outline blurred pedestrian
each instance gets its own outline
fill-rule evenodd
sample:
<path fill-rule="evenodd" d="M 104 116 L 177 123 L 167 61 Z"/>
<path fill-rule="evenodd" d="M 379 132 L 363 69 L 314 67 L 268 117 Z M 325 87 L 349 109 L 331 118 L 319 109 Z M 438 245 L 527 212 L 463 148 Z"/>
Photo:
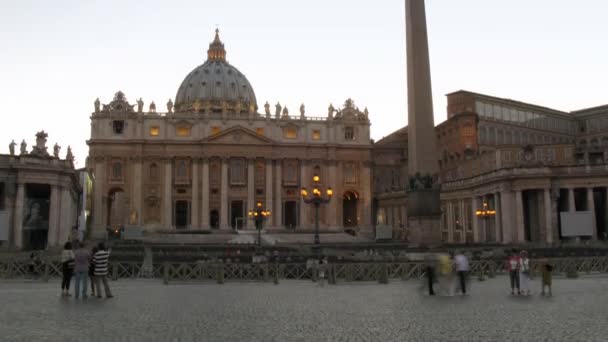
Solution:
<path fill-rule="evenodd" d="M 530 262 L 527 251 L 523 250 L 520 254 L 519 265 L 520 285 L 521 293 L 527 296 L 531 294 L 529 285 L 530 279 Z"/>
<path fill-rule="evenodd" d="M 548 288 L 548 293 L 547 291 L 548 296 L 552 296 L 552 273 L 553 267 L 549 262 L 547 259 L 546 261 L 543 265 L 542 270 L 542 284 L 541 282 L 542 288 L 541 295 L 545 295 L 545 288 Z"/>
<path fill-rule="evenodd" d="M 95 266 L 95 272 L 94 270 L 95 279 L 95 283 L 97 291 L 97 298 L 101 298 L 101 282 L 104 286 L 104 290 L 106 298 L 112 298 L 113 296 L 111 292 L 108 284 L 108 280 L 107 276 L 108 272 L 108 263 L 110 252 L 106 248 L 103 242 L 98 244 L 98 251 L 94 254 L 93 258 Z"/>
<path fill-rule="evenodd" d="M 78 249 L 74 253 L 74 257 L 75 263 L 74 267 L 75 277 L 75 297 L 77 300 L 81 294 L 83 299 L 87 299 L 87 281 L 88 275 L 89 265 L 91 254 L 87 248 L 86 250 L 84 243 L 79 242 Z"/>
<path fill-rule="evenodd" d="M 97 253 L 98 249 L 95 245 L 92 249 L 90 257 L 88 275 L 90 281 L 91 287 L 91 296 L 95 296 L 99 292 L 99 288 L 96 288 L 95 279 L 95 265 L 93 257 Z"/>
<path fill-rule="evenodd" d="M 454 258 L 456 271 L 458 275 L 460 286 L 460 290 L 462 295 L 466 295 L 466 281 L 467 275 L 470 269 L 468 258 L 460 251 Z"/>
<path fill-rule="evenodd" d="M 70 296 L 69 291 L 70 284 L 74 269 L 74 253 L 72 249 L 72 242 L 67 242 L 64 244 L 64 248 L 61 255 L 62 269 L 62 282 L 61 286 L 62 292 L 62 296 Z"/>
<path fill-rule="evenodd" d="M 515 289 L 517 289 L 517 295 L 521 294 L 520 290 L 519 271 L 520 261 L 518 256 L 515 250 L 513 250 L 507 260 L 507 270 L 509 274 L 511 290 L 511 295 L 515 295 Z"/>
<path fill-rule="evenodd" d="M 435 257 L 431 254 L 430 253 L 425 256 L 425 275 L 427 279 L 427 284 L 430 297 L 435 295 L 433 285 L 435 281 L 435 268 L 436 266 Z"/>
<path fill-rule="evenodd" d="M 439 255 L 439 282 L 440 286 L 441 294 L 447 296 L 453 296 L 453 274 L 452 276 L 453 268 L 453 262 L 450 255 L 445 253 Z"/>

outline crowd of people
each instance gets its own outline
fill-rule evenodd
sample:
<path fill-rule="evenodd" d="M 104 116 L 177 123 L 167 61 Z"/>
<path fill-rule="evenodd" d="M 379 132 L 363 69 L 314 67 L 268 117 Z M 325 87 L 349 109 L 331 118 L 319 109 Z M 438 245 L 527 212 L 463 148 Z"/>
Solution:
<path fill-rule="evenodd" d="M 81 298 L 84 299 L 88 298 L 88 283 L 90 280 L 91 288 L 90 295 L 98 298 L 102 298 L 101 285 L 103 283 L 105 298 L 113 298 L 108 282 L 108 263 L 110 252 L 105 246 L 103 242 L 89 250 L 83 242 L 75 242 L 66 242 L 64 246 L 61 257 L 63 276 L 61 285 L 62 295 L 66 297 L 71 296 L 69 291 L 72 277 L 74 280 L 74 297 L 77 299 Z"/>
<path fill-rule="evenodd" d="M 448 296 L 452 296 L 458 291 L 462 295 L 467 295 L 467 278 L 470 270 L 468 258 L 464 253 L 459 252 L 455 255 L 442 253 L 438 254 L 427 254 L 425 261 L 425 271 L 426 279 L 429 295 L 434 296 L 437 292 L 441 295 Z M 506 269 L 508 272 L 510 281 L 511 295 L 516 295 L 531 296 L 530 283 L 531 266 L 527 251 L 523 250 L 520 252 L 513 250 L 507 258 L 506 263 Z M 541 261 L 541 295 L 552 296 L 552 266 L 546 259 Z M 458 278 L 457 291 L 455 290 L 455 279 Z M 438 283 L 438 291 L 435 290 L 434 283 Z"/>

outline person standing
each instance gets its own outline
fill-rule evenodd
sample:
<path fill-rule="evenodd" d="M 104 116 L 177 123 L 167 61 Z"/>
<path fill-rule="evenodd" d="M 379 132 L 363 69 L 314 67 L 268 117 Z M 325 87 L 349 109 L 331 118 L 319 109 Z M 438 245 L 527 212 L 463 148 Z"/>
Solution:
<path fill-rule="evenodd" d="M 433 286 L 433 284 L 435 280 L 435 261 L 433 255 L 429 253 L 425 257 L 425 273 L 427 280 L 429 294 L 430 296 L 434 296 L 435 294 Z"/>
<path fill-rule="evenodd" d="M 69 291 L 70 284 L 74 269 L 74 253 L 72 249 L 72 245 L 71 242 L 66 242 L 64 245 L 64 249 L 61 256 L 62 268 L 62 272 L 63 274 L 61 287 L 62 291 L 62 296 L 70 296 Z"/>
<path fill-rule="evenodd" d="M 106 298 L 112 298 L 113 296 L 110 290 L 107 277 L 108 271 L 108 261 L 110 252 L 106 250 L 104 243 L 103 242 L 98 244 L 98 251 L 94 254 L 93 258 L 95 266 L 95 272 L 94 270 L 96 288 L 97 290 L 97 298 L 101 298 L 101 293 L 100 286 L 103 281 L 104 290 Z"/>
<path fill-rule="evenodd" d="M 520 262 L 519 257 L 514 249 L 511 254 L 507 260 L 507 270 L 509 274 L 510 279 L 511 291 L 511 295 L 515 295 L 515 290 L 517 287 L 517 295 L 521 294 L 520 289 L 519 272 L 519 268 Z"/>
<path fill-rule="evenodd" d="M 545 295 L 545 288 L 548 288 L 548 293 L 547 291 L 548 296 L 552 296 L 552 274 L 553 266 L 548 262 L 550 261 L 546 260 L 542 268 L 542 290 L 541 295 Z"/>
<path fill-rule="evenodd" d="M 99 292 L 99 288 L 96 289 L 95 278 L 94 271 L 95 273 L 95 264 L 93 258 L 96 253 L 97 253 L 98 249 L 95 245 L 92 249 L 89 265 L 88 276 L 90 281 L 91 287 L 91 296 L 95 296 L 97 292 L 98 294 Z"/>
<path fill-rule="evenodd" d="M 439 274 L 440 272 L 439 281 L 441 294 L 445 296 L 453 296 L 453 261 L 451 255 L 446 253 L 443 253 L 438 256 L 439 262 Z"/>
<path fill-rule="evenodd" d="M 462 295 L 466 295 L 466 278 L 470 268 L 468 258 L 460 251 L 455 257 L 455 265 L 459 280 L 461 293 Z"/>
<path fill-rule="evenodd" d="M 520 283 L 521 293 L 527 296 L 531 294 L 529 285 L 530 277 L 530 262 L 528 257 L 528 253 L 525 250 L 520 253 L 519 267 Z"/>
<path fill-rule="evenodd" d="M 74 256 L 75 264 L 74 262 L 75 282 L 75 298 L 78 299 L 81 293 L 83 299 L 87 299 L 87 282 L 89 266 L 90 259 L 91 255 L 89 251 L 85 247 L 84 243 L 80 242 L 79 244 L 79 248 L 75 251 Z"/>

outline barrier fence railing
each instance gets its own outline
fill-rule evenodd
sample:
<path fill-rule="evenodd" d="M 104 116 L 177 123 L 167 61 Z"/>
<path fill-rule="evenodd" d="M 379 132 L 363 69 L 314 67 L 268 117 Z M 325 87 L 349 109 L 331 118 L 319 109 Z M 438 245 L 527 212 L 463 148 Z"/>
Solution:
<path fill-rule="evenodd" d="M 281 279 L 290 280 L 317 280 L 321 273 L 331 283 L 362 281 L 378 281 L 384 283 L 390 279 L 397 280 L 419 279 L 425 275 L 426 268 L 424 262 L 408 261 L 399 262 L 391 261 L 338 262 L 318 265 L 299 262 L 284 263 L 280 262 L 251 263 L 207 262 L 166 262 L 153 264 L 146 269 L 145 263 L 132 261 L 109 261 L 109 275 L 113 280 L 141 278 L 151 278 L 162 279 L 166 283 L 173 281 L 208 281 L 221 283 L 235 281 L 277 282 Z M 62 266 L 60 261 L 47 259 L 36 261 L 12 259 L 13 260 L 0 260 L 0 279 L 19 278 L 31 278 L 45 281 L 62 276 Z M 608 273 L 608 257 L 577 257 L 573 258 L 551 258 L 531 260 L 531 275 L 540 274 L 542 266 L 546 260 L 552 265 L 554 275 Z M 480 279 L 506 273 L 506 262 L 497 260 L 472 260 L 470 264 L 470 274 Z"/>

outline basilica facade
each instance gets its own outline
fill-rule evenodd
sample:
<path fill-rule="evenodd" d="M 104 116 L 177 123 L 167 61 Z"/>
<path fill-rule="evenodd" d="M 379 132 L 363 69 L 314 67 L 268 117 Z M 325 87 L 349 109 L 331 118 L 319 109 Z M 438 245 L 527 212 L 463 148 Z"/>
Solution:
<path fill-rule="evenodd" d="M 319 176 L 321 188 L 333 188 L 334 197 L 320 212 L 321 229 L 327 231 L 365 231 L 371 229 L 372 179 L 370 128 L 367 109 L 361 110 L 349 99 L 340 107 L 331 107 L 321 116 L 308 116 L 303 103 L 295 116 L 278 103 L 272 107 L 267 101 L 260 109 L 253 87 L 244 74 L 226 60 L 226 51 L 217 31 L 209 47 L 206 61 L 187 75 L 177 91 L 175 101 L 169 99 L 164 112 L 157 111 L 154 101 L 145 109 L 141 98 L 132 105 L 121 91 L 116 93 L 112 101 L 104 105 L 97 99 L 91 118 L 91 138 L 87 141 L 90 150 L 86 166 L 93 179 L 92 204 L 92 236 L 102 236 L 107 229 L 128 225 L 141 227 L 148 232 L 171 232 L 179 230 L 214 230 L 221 231 L 254 229 L 254 222 L 247 218 L 247 212 L 260 203 L 272 212 L 264 227 L 273 230 L 307 230 L 314 226 L 313 208 L 300 198 L 300 188 L 312 186 L 314 176 Z"/>

